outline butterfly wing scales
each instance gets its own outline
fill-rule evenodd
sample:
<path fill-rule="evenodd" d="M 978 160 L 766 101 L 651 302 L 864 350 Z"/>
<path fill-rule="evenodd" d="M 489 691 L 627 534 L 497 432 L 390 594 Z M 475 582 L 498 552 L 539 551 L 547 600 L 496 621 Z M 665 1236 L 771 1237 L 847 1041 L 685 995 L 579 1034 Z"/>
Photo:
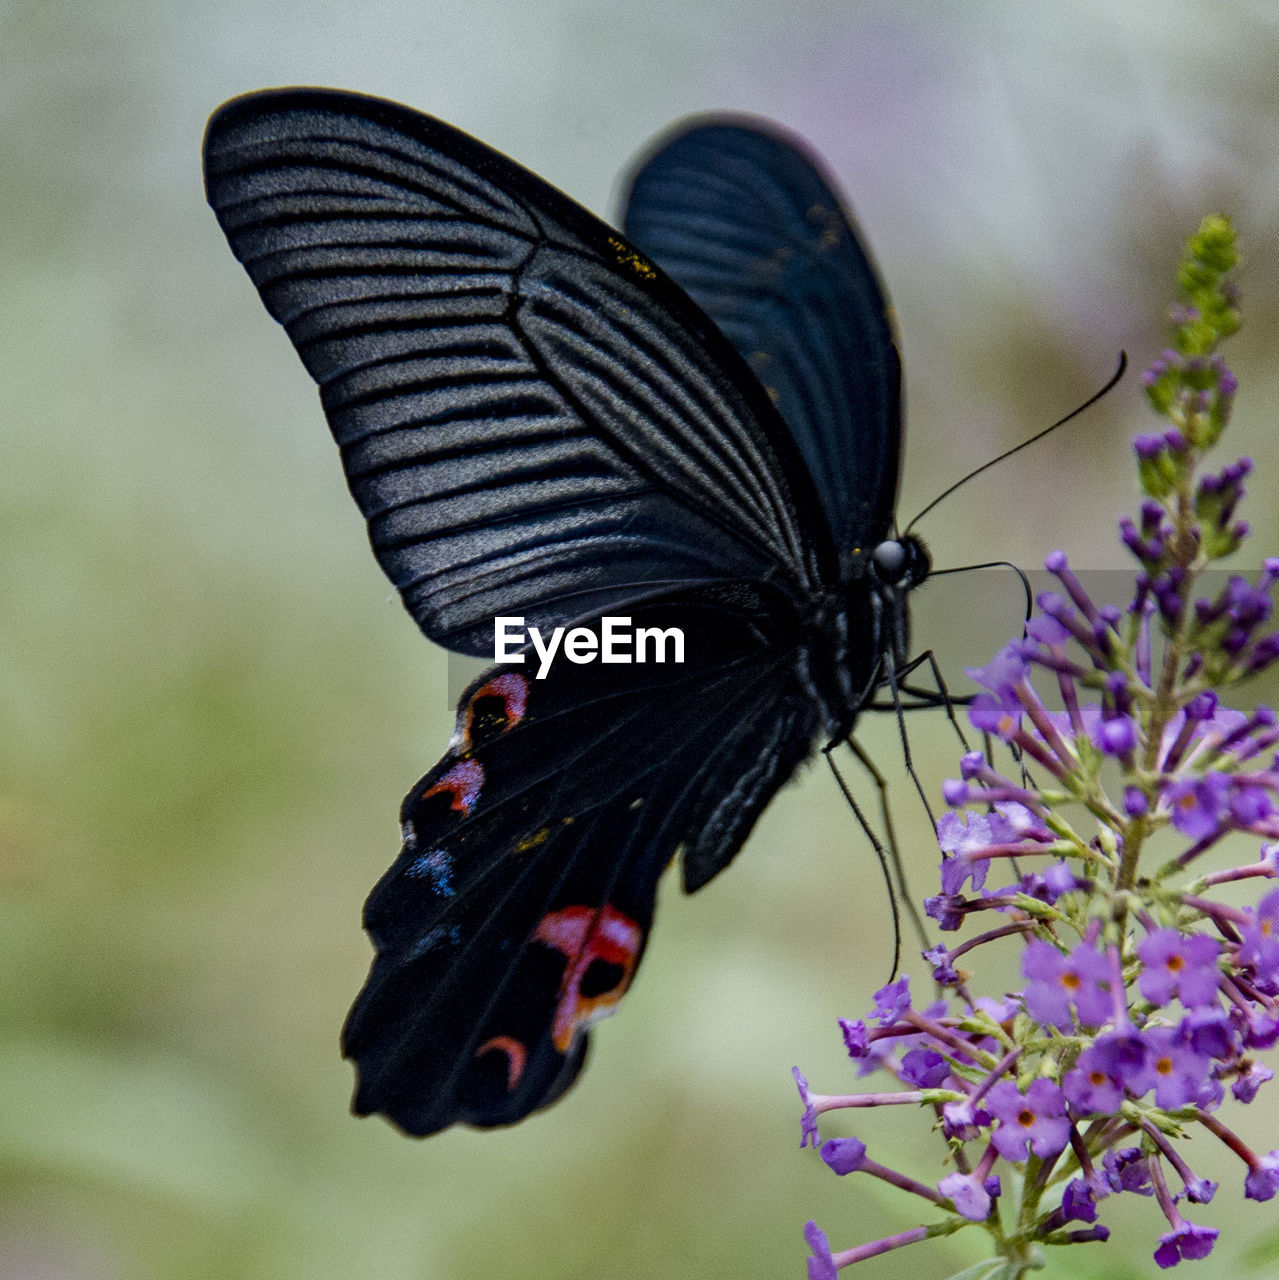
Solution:
<path fill-rule="evenodd" d="M 790 672 L 789 658 L 695 601 L 637 609 L 634 625 L 682 625 L 692 652 L 676 665 L 553 666 L 545 680 L 532 679 L 515 667 L 494 668 L 463 694 L 451 750 L 405 799 L 405 847 L 366 904 L 366 924 L 378 956 L 346 1027 L 344 1049 L 358 1064 L 357 1112 L 382 1111 L 410 1134 L 428 1134 L 459 1120 L 481 1126 L 510 1123 L 556 1099 L 581 1068 L 590 1023 L 614 1008 L 635 974 L 651 922 L 657 881 L 679 845 L 697 849 L 698 884 L 727 862 L 772 793 L 810 748 L 815 712 Z M 732 795 L 733 818 L 699 828 L 693 822 Z M 745 783 L 739 770 L 748 756 L 754 767 Z"/>
<path fill-rule="evenodd" d="M 335 91 L 284 90 L 233 100 L 211 118 L 205 145 L 206 193 L 235 252 L 320 386 L 322 401 L 379 561 L 426 634 L 461 653 L 490 654 L 494 615 L 521 615 L 545 630 L 620 609 L 653 594 L 719 580 L 767 581 L 793 601 L 806 596 L 834 553 L 821 527 L 808 524 L 810 479 L 767 398 L 736 352 L 686 297 L 614 232 L 527 171 L 454 128 L 394 104 Z"/>
<path fill-rule="evenodd" d="M 900 442 L 900 365 L 889 308 L 873 264 L 830 180 L 802 142 L 777 126 L 747 117 L 709 117 L 664 138 L 636 171 L 626 199 L 624 225 L 628 237 L 672 276 L 710 315 L 764 383 L 798 445 L 817 488 L 836 545 L 844 552 L 878 542 L 889 532 L 898 479 Z"/>

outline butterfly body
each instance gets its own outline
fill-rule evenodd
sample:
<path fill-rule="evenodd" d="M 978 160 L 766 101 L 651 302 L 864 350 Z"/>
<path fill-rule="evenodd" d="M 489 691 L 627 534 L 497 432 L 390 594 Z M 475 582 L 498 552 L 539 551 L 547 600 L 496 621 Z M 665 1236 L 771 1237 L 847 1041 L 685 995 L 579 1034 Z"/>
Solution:
<path fill-rule="evenodd" d="M 542 631 L 583 630 L 602 654 L 609 618 L 682 643 L 681 661 L 556 661 L 542 677 L 532 661 L 495 666 L 465 690 L 446 755 L 405 797 L 400 855 L 369 896 L 364 921 L 377 957 L 344 1031 L 344 1052 L 358 1063 L 357 1113 L 382 1112 L 410 1134 L 432 1133 L 452 1123 L 507 1124 L 558 1098 L 582 1069 L 589 1025 L 614 1009 L 633 978 L 648 937 L 658 877 L 679 850 L 685 889 L 698 889 L 730 862 L 769 799 L 819 741 L 839 740 L 908 652 L 907 594 L 929 567 L 922 543 L 891 536 L 900 444 L 899 365 L 882 291 L 831 186 L 792 138 L 758 122 L 710 118 L 664 140 L 635 174 L 620 235 L 516 164 L 449 126 L 391 103 L 333 91 L 284 89 L 231 101 L 211 119 L 204 149 L 209 199 L 236 253 L 313 376 L 377 558 L 425 634 L 461 654 L 492 654 L 496 618 L 519 617 Z"/>

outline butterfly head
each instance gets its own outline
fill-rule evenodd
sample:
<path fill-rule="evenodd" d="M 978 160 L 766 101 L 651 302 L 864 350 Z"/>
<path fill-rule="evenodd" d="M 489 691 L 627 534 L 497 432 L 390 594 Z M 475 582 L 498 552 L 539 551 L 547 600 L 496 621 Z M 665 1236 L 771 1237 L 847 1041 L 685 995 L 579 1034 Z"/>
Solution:
<path fill-rule="evenodd" d="M 900 669 L 909 658 L 909 622 L 908 593 L 926 579 L 931 567 L 931 561 L 924 543 L 912 534 L 900 538 L 888 539 L 878 544 L 871 553 L 870 562 L 876 647 L 881 663 L 878 679 L 882 681 L 891 670 Z"/>
<path fill-rule="evenodd" d="M 830 741 L 840 741 L 849 734 L 860 712 L 879 690 L 908 664 L 910 642 L 909 593 L 927 578 L 932 564 L 924 542 L 910 534 L 881 541 L 872 548 L 860 548 L 850 561 L 849 570 L 839 592 L 821 597 L 808 625 L 812 644 L 806 649 L 804 670 L 812 692 L 823 711 L 825 731 Z"/>

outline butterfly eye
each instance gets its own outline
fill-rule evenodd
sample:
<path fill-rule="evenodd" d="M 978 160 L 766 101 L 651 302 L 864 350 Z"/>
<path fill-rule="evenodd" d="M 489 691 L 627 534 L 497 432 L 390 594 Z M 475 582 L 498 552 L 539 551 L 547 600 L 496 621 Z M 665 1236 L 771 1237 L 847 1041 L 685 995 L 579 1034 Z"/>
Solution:
<path fill-rule="evenodd" d="M 907 549 L 901 541 L 887 540 L 878 545 L 874 550 L 871 558 L 875 573 L 881 582 L 890 585 L 895 585 L 899 583 L 908 564 L 909 556 Z"/>
<path fill-rule="evenodd" d="M 918 539 L 911 535 L 901 539 L 885 540 L 877 545 L 871 555 L 871 561 L 874 573 L 878 581 L 885 586 L 905 590 L 918 585 L 929 574 L 931 563 L 926 548 Z"/>

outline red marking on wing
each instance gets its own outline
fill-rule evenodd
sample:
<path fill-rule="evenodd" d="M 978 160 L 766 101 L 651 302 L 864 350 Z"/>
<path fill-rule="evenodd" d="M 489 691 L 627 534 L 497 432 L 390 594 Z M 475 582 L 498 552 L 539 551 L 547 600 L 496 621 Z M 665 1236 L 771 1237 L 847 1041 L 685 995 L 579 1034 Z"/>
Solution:
<path fill-rule="evenodd" d="M 613 1012 L 631 981 L 644 934 L 638 924 L 606 903 L 599 909 L 583 906 L 571 906 L 544 916 L 534 934 L 534 939 L 561 952 L 568 962 L 562 981 L 552 1031 L 554 1044 L 560 1053 L 567 1053 L 577 1032 Z M 616 967 L 622 972 L 611 989 L 585 996 L 580 990 L 583 979 L 591 965 L 596 961 Z"/>
<path fill-rule="evenodd" d="M 422 794 L 423 800 L 437 794 L 449 794 L 451 808 L 469 814 L 478 799 L 485 780 L 484 770 L 477 761 L 469 759 L 457 763 L 437 782 Z"/>
<path fill-rule="evenodd" d="M 474 1057 L 478 1058 L 491 1051 L 506 1053 L 508 1060 L 507 1074 L 508 1078 L 507 1088 L 509 1093 L 515 1089 L 523 1073 L 527 1058 L 527 1049 L 522 1043 L 511 1036 L 494 1036 L 476 1048 Z"/>
<path fill-rule="evenodd" d="M 480 699 L 496 698 L 502 700 L 504 722 L 501 732 L 506 732 L 524 718 L 527 704 L 528 684 L 526 677 L 514 672 L 504 672 L 489 680 L 473 694 L 467 705 L 465 713 L 465 734 L 468 746 L 472 746 L 471 739 L 475 705 Z"/>

